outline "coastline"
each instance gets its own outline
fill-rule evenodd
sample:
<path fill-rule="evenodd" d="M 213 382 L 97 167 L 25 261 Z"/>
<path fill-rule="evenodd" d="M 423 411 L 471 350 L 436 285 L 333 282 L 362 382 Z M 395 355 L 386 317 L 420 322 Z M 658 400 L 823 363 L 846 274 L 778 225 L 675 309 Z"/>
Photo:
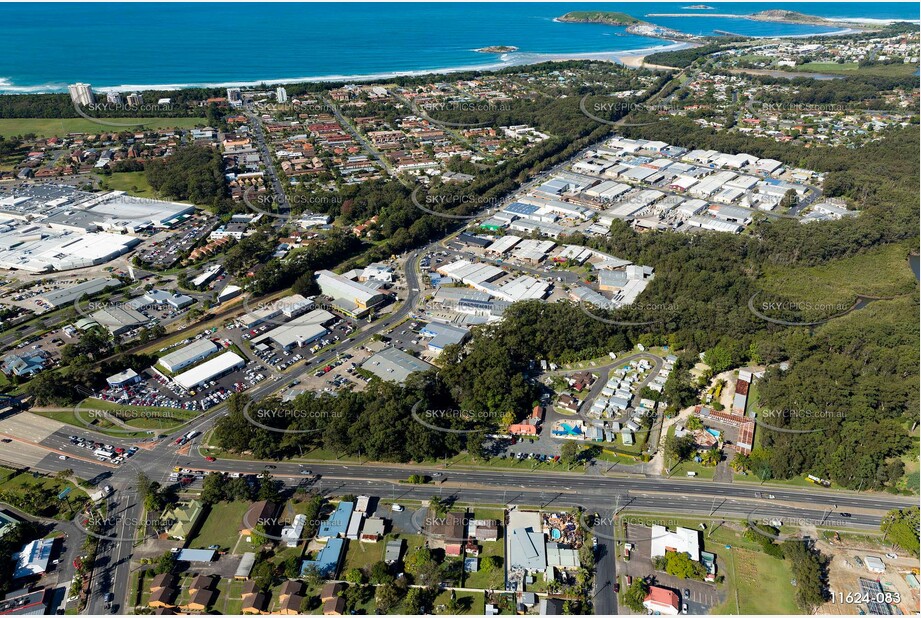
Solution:
<path fill-rule="evenodd" d="M 141 92 L 153 90 L 179 90 L 193 88 L 219 88 L 273 86 L 305 83 L 344 82 L 366 82 L 387 80 L 399 77 L 449 74 L 470 71 L 487 71 L 552 61 L 579 60 L 599 60 L 619 63 L 630 66 L 620 58 L 643 57 L 652 53 L 677 50 L 693 45 L 689 43 L 663 39 L 663 45 L 654 45 L 632 50 L 585 52 L 565 54 L 518 52 L 501 53 L 497 62 L 442 68 L 346 75 L 331 75 L 265 79 L 204 82 L 152 84 L 121 84 L 113 86 L 93 86 L 94 91 L 103 93 L 114 92 Z M 33 94 L 60 94 L 68 92 L 66 84 L 51 84 L 32 86 L 17 86 L 0 76 L 0 95 Z"/>

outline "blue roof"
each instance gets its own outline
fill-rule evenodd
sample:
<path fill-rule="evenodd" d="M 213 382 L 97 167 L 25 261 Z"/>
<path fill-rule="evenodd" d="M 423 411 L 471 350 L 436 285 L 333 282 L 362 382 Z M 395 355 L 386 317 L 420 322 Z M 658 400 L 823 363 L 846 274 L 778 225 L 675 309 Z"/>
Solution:
<path fill-rule="evenodd" d="M 345 536 L 354 507 L 354 503 L 351 502 L 341 501 L 334 512 L 330 516 L 327 520 L 322 523 L 317 536 L 320 538 L 328 538 L 341 536 Z"/>
<path fill-rule="evenodd" d="M 44 357 L 37 352 L 32 354 L 25 354 L 21 355 L 13 354 L 9 355 L 3 360 L 5 373 L 13 373 L 18 376 L 33 375 L 42 370 L 44 363 Z"/>
<path fill-rule="evenodd" d="M 177 556 L 177 561 L 194 562 L 210 562 L 214 560 L 215 550 L 201 549 L 181 549 Z"/>
<path fill-rule="evenodd" d="M 641 157 L 634 157 L 628 160 L 624 160 L 625 164 L 636 166 L 643 165 L 652 161 L 652 159 L 648 157 L 644 157 L 640 156 Z"/>
<path fill-rule="evenodd" d="M 432 348 L 441 350 L 447 345 L 461 343 L 469 333 L 468 329 L 440 323 L 432 322 L 425 326 L 420 331 L 421 336 L 432 337 L 428 344 Z"/>
<path fill-rule="evenodd" d="M 532 214 L 538 210 L 538 207 L 534 205 L 526 204 L 519 202 L 514 202 L 505 208 L 504 211 L 509 213 L 525 215 Z"/>
<path fill-rule="evenodd" d="M 305 573 L 308 568 L 315 567 L 320 577 L 329 578 L 334 576 L 338 568 L 345 543 L 344 539 L 338 538 L 331 538 L 323 548 L 318 553 L 315 560 L 304 560 L 301 569 L 301 576 Z"/>

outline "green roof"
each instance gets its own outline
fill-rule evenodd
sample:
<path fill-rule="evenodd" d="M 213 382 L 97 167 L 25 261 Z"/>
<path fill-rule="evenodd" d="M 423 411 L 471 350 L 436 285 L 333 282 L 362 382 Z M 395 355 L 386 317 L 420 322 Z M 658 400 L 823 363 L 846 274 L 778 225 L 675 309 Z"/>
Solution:
<path fill-rule="evenodd" d="M 198 500 L 192 500 L 184 504 L 173 509 L 168 517 L 174 522 L 167 531 L 168 536 L 174 538 L 183 539 L 187 538 L 192 531 L 197 521 L 203 510 L 203 505 Z"/>

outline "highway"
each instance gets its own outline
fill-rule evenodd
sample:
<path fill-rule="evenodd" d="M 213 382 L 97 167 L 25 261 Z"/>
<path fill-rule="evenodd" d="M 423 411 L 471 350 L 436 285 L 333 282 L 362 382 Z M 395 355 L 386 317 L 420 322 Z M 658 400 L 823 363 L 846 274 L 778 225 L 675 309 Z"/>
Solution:
<path fill-rule="evenodd" d="M 141 449 L 125 464 L 113 471 L 108 467 L 103 470 L 103 475 L 111 475 L 104 481 L 113 487 L 116 506 L 110 527 L 103 532 L 103 536 L 121 539 L 133 538 L 134 523 L 140 520 L 143 510 L 134 490 L 138 472 L 142 470 L 152 481 L 165 482 L 171 469 L 177 465 L 201 469 L 202 460 L 177 457 L 173 440 L 193 429 L 203 432 L 208 430 L 218 418 L 226 413 L 226 403 L 206 413 L 192 424 L 174 431 L 151 450 Z M 93 593 L 87 606 L 87 612 L 93 614 L 106 613 L 104 597 L 106 592 L 113 592 L 116 605 L 124 605 L 128 590 L 129 568 L 132 543 L 128 541 L 101 539 L 98 557 L 94 570 Z M 351 341 L 343 341 L 310 359 L 310 366 L 321 366 L 333 359 L 345 349 L 362 344 L 378 333 L 398 323 L 412 312 L 419 294 L 419 283 L 417 273 L 420 252 L 408 255 L 405 272 L 407 296 L 400 307 L 384 318 L 354 336 Z M 255 401 L 270 396 L 281 389 L 309 366 L 305 363 L 285 380 L 267 380 L 247 393 Z M 70 444 L 68 437 L 69 429 L 57 432 L 55 436 L 41 444 L 79 457 L 86 452 Z M 52 472 L 74 464 L 75 459 L 62 461 L 55 457 L 46 459 L 41 463 Z M 72 433 L 79 435 L 93 434 L 101 441 L 128 445 L 134 442 L 74 429 Z M 256 472 L 262 472 L 265 464 L 248 464 Z M 93 463 L 76 459 L 82 467 Z M 295 466 L 290 473 L 298 474 Z M 227 469 L 242 472 L 246 470 Z"/>
<path fill-rule="evenodd" d="M 610 519 L 616 508 L 631 512 L 666 513 L 734 518 L 780 518 L 818 525 L 826 524 L 876 530 L 886 510 L 917 503 L 913 498 L 880 494 L 779 486 L 763 487 L 753 483 L 718 483 L 696 479 L 603 474 L 594 469 L 592 474 L 428 465 L 269 462 L 223 459 L 209 464 L 202 457 L 178 455 L 173 440 L 192 429 L 205 432 L 228 410 L 225 402 L 186 425 L 176 429 L 150 449 L 142 449 L 117 469 L 85 458 L 85 453 L 70 444 L 68 434 L 90 436 L 111 444 L 130 445 L 137 441 L 98 435 L 88 429 L 65 427 L 39 443 L 42 447 L 55 450 L 33 467 L 49 474 L 71 467 L 80 475 L 111 485 L 116 490 L 109 500 L 111 523 L 100 542 L 87 614 L 105 614 L 105 593 L 113 592 L 117 611 L 125 614 L 135 523 L 140 520 L 143 509 L 134 488 L 139 469 L 154 481 L 164 482 L 174 466 L 206 471 L 259 474 L 270 464 L 272 475 L 290 485 L 307 485 L 328 495 L 371 494 L 395 500 L 424 500 L 436 495 L 462 502 L 504 505 L 516 504 L 552 508 L 582 507 Z M 280 392 L 300 374 L 330 362 L 347 349 L 358 346 L 410 316 L 420 296 L 419 257 L 440 241 L 409 254 L 405 266 L 406 297 L 394 311 L 294 368 L 292 372 L 261 383 L 246 393 L 254 402 Z M 613 615 L 619 611 L 612 584 L 616 581 L 616 545 L 603 537 L 615 538 L 613 523 L 600 525 L 594 605 L 596 613 Z M 260 151 L 266 160 L 269 179 L 279 200 L 279 212 L 290 212 L 285 195 L 274 172 L 259 121 L 251 115 Z M 430 474 L 439 471 L 438 484 L 412 485 L 401 483 L 412 473 Z M 525 186 L 537 184 L 553 171 L 570 163 L 578 154 L 528 182 Z M 59 461 L 56 453 L 67 453 L 72 459 Z M 342 118 L 335 106 L 330 105 L 337 117 Z M 302 473 L 308 467 L 313 474 Z"/>
<path fill-rule="evenodd" d="M 842 521 L 841 512 L 848 512 L 847 526 L 877 529 L 883 512 L 913 503 L 910 498 L 879 494 L 829 491 L 821 488 L 765 487 L 747 483 L 716 483 L 695 479 L 550 472 L 489 469 L 368 463 L 362 465 L 328 462 L 306 464 L 314 475 L 302 475 L 302 463 L 273 462 L 272 475 L 289 484 L 307 483 L 327 494 L 370 493 L 395 499 L 426 499 L 436 494 L 469 503 L 522 504 L 549 507 L 583 506 L 591 512 L 610 513 L 615 503 L 632 512 L 699 514 L 743 518 L 781 517 L 805 522 Z M 109 443 L 130 444 L 134 442 L 68 427 L 43 440 L 40 446 L 56 450 L 35 468 L 52 473 L 69 466 L 88 478 L 94 476 L 115 488 L 114 528 L 104 532 L 109 537 L 130 538 L 142 510 L 133 489 L 139 468 L 153 480 L 164 482 L 174 466 L 210 471 L 258 474 L 266 469 L 267 462 L 225 459 L 211 464 L 199 457 L 177 455 L 173 440 L 191 429 L 206 432 L 227 409 L 224 403 L 187 425 L 176 429 L 150 450 L 142 449 L 125 466 L 115 469 L 81 457 L 86 454 L 69 443 L 68 434 L 89 435 Z M 298 374 L 329 362 L 345 350 L 361 344 L 410 316 L 420 295 L 418 268 L 420 256 L 438 243 L 410 254 L 405 265 L 406 297 L 394 311 L 347 340 L 336 343 L 281 379 L 264 381 L 247 393 L 256 402 L 284 389 Z M 94 575 L 93 594 L 87 609 L 91 613 L 104 613 L 105 592 L 113 592 L 116 606 L 125 606 L 132 542 L 102 539 Z M 598 613 L 613 614 L 618 610 L 612 588 L 616 575 L 613 544 L 599 543 L 598 582 L 595 601 Z M 443 474 L 438 485 L 413 486 L 401 484 L 411 473 L 437 471 Z M 57 452 L 71 455 L 67 462 L 57 459 Z"/>

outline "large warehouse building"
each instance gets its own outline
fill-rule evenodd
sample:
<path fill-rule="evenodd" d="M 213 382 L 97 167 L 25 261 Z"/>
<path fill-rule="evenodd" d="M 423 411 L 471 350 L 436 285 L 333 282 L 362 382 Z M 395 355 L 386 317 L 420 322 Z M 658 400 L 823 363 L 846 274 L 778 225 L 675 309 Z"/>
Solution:
<path fill-rule="evenodd" d="M 294 319 L 267 332 L 252 340 L 254 346 L 266 341 L 271 341 L 284 350 L 288 350 L 294 347 L 307 345 L 329 333 L 324 325 L 335 319 L 336 315 L 321 309 L 317 309 Z"/>
<path fill-rule="evenodd" d="M 99 194 L 82 191 L 66 185 L 18 186 L 0 193 L 0 267 L 34 272 L 61 271 L 97 265 L 111 260 L 127 252 L 142 241 L 130 235 L 144 229 L 169 227 L 195 213 L 194 205 L 131 197 L 119 191 Z"/>
<path fill-rule="evenodd" d="M 246 361 L 234 352 L 226 352 L 175 377 L 174 381 L 185 390 L 192 390 L 204 383 L 226 374 L 235 369 L 245 366 Z"/>
<path fill-rule="evenodd" d="M 96 323 L 105 328 L 114 336 L 119 336 L 135 328 L 139 327 L 148 323 L 150 319 L 136 310 L 128 306 L 113 306 L 95 312 L 90 316 Z"/>
<path fill-rule="evenodd" d="M 365 314 L 371 309 L 381 304 L 386 300 L 386 296 L 380 292 L 378 288 L 362 284 L 351 280 L 327 270 L 317 271 L 317 282 L 323 294 L 333 299 L 335 305 L 346 313 L 359 317 Z"/>
<path fill-rule="evenodd" d="M 208 339 L 203 338 L 175 351 L 168 354 L 159 359 L 158 364 L 171 373 L 176 373 L 213 354 L 219 349 L 217 345 Z"/>
<path fill-rule="evenodd" d="M 431 365 L 396 348 L 388 347 L 373 355 L 361 365 L 362 369 L 370 372 L 382 380 L 403 383 L 411 373 L 432 369 Z"/>

